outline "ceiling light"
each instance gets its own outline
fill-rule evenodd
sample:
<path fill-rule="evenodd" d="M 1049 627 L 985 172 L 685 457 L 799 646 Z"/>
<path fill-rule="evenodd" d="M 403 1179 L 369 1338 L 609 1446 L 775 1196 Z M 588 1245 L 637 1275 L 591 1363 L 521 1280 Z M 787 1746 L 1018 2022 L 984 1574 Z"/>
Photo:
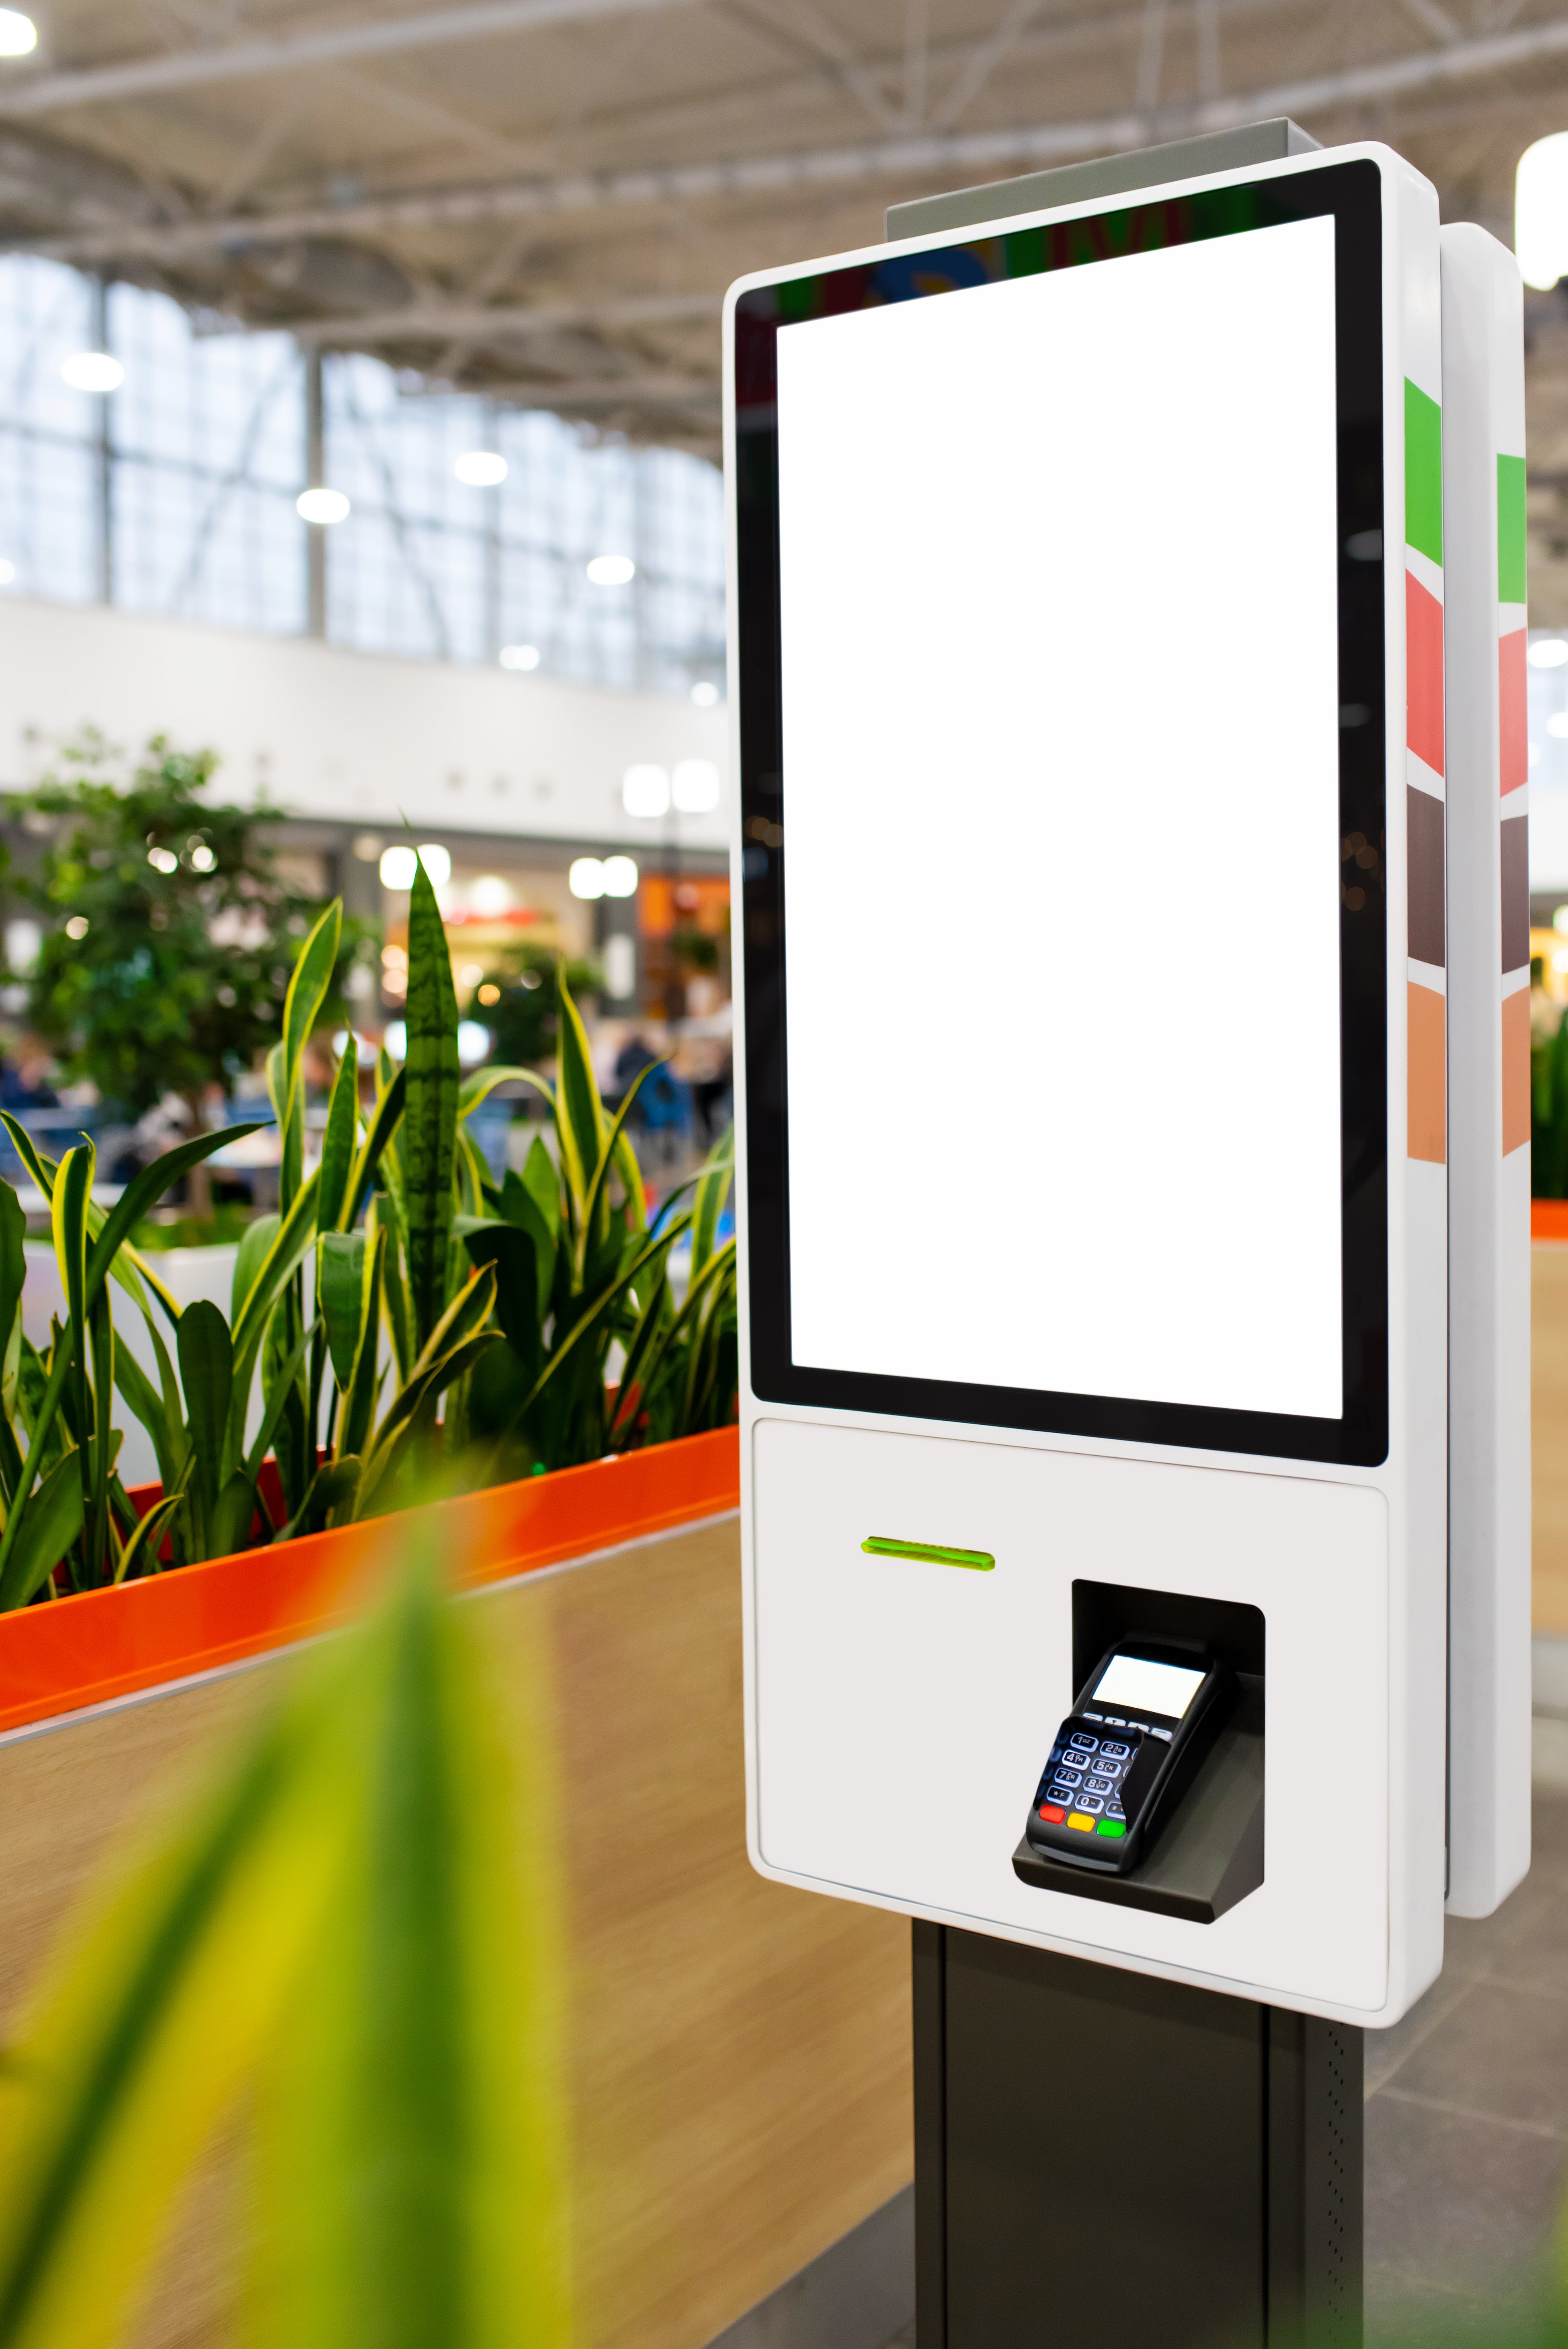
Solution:
<path fill-rule="evenodd" d="M 664 767 L 652 763 L 637 763 L 626 769 L 623 781 L 623 803 L 627 814 L 646 819 L 656 818 L 665 813 L 670 804 L 670 778 Z"/>
<path fill-rule="evenodd" d="M 1537 638 L 1529 645 L 1528 657 L 1532 666 L 1544 669 L 1558 667 L 1568 662 L 1568 642 L 1559 636 L 1549 636 Z"/>
<path fill-rule="evenodd" d="M 615 854 L 605 860 L 603 868 L 603 884 L 604 895 L 619 898 L 628 898 L 635 895 L 638 884 L 638 868 L 634 859 L 624 854 Z"/>
<path fill-rule="evenodd" d="M 719 700 L 718 686 L 710 680 L 699 680 L 691 686 L 690 698 L 692 704 L 700 708 L 713 708 Z"/>
<path fill-rule="evenodd" d="M 673 795 L 676 807 L 686 813 L 707 813 L 717 808 L 720 795 L 720 779 L 717 768 L 711 761 L 701 760 L 686 760 L 676 763 L 673 777 Z"/>
<path fill-rule="evenodd" d="M 580 899 L 591 901 L 599 899 L 605 894 L 603 864 L 598 858 L 582 857 L 573 861 L 569 868 L 568 881 L 571 893 Z"/>
<path fill-rule="evenodd" d="M 124 381 L 125 370 L 121 363 L 108 353 L 83 350 L 67 358 L 59 368 L 62 378 L 72 388 L 87 393 L 108 394 L 118 388 Z"/>
<path fill-rule="evenodd" d="M 1521 157 L 1516 172 L 1515 215 L 1515 254 L 1525 282 L 1537 289 L 1549 290 L 1568 269 L 1568 133 L 1560 132 L 1535 141 Z"/>
<path fill-rule="evenodd" d="M 500 664 L 504 667 L 514 672 L 530 672 L 540 665 L 542 656 L 539 647 L 530 644 L 515 644 L 501 647 L 499 656 Z"/>
<path fill-rule="evenodd" d="M 459 1022 L 457 1038 L 459 1064 L 469 1066 L 481 1062 L 488 1057 L 491 1047 L 490 1031 L 480 1023 L 465 1019 Z"/>
<path fill-rule="evenodd" d="M 1545 722 L 1545 730 L 1549 735 L 1558 740 L 1568 738 L 1568 711 L 1559 711 L 1548 717 Z"/>
<path fill-rule="evenodd" d="M 407 845 L 396 845 L 384 850 L 379 862 L 379 876 L 383 886 L 393 891 L 407 891 L 412 889 L 418 861 L 415 851 Z"/>
<path fill-rule="evenodd" d="M 37 28 L 33 19 L 23 12 L 0 6 L 0 57 L 13 57 L 29 55 L 36 50 L 38 40 Z"/>
<path fill-rule="evenodd" d="M 1553 926 L 1559 934 L 1568 933 L 1568 905 L 1560 905 L 1555 908 L 1552 917 Z"/>
<path fill-rule="evenodd" d="M 79 940 L 87 936 L 89 928 L 89 923 L 88 917 L 81 916 L 75 916 L 68 919 L 65 926 L 66 936 L 74 940 Z"/>
<path fill-rule="evenodd" d="M 459 454 L 455 460 L 453 470 L 458 480 L 466 485 L 482 487 L 497 487 L 507 479 L 509 468 L 505 458 L 494 451 L 474 450 Z"/>
<path fill-rule="evenodd" d="M 356 860 L 363 863 L 373 863 L 377 861 L 382 852 L 383 841 L 379 835 L 372 833 L 362 833 L 355 836 L 352 844 L 352 854 Z"/>
<path fill-rule="evenodd" d="M 0 586 L 5 586 L 14 584 L 16 577 L 16 564 L 7 558 L 0 558 Z"/>
<path fill-rule="evenodd" d="M 383 1037 L 384 1048 L 392 1060 L 400 1062 L 407 1058 L 407 1026 L 404 1020 L 398 1019 L 387 1023 Z"/>
<path fill-rule="evenodd" d="M 147 861 L 159 872 L 167 874 L 178 871 L 179 858 L 175 853 L 160 845 L 155 845 L 149 850 Z"/>
<path fill-rule="evenodd" d="M 470 963 L 462 966 L 458 974 L 459 983 L 471 989 L 477 987 L 484 978 L 483 966 Z"/>
<path fill-rule="evenodd" d="M 451 859 L 449 852 L 439 843 L 427 843 L 418 844 L 418 854 L 430 881 L 438 889 L 449 882 L 451 872 Z"/>
<path fill-rule="evenodd" d="M 217 859 L 215 853 L 205 843 L 198 843 L 190 849 L 190 863 L 195 871 L 208 874 L 216 868 Z"/>
<path fill-rule="evenodd" d="M 302 518 L 309 523 L 320 526 L 330 526 L 340 523 L 347 518 L 351 510 L 349 499 L 341 491 L 316 485 L 304 491 L 296 501 L 296 509 Z"/>
<path fill-rule="evenodd" d="M 628 555 L 604 554 L 593 558 L 586 565 L 587 577 L 593 585 L 603 586 L 621 586 L 630 583 L 635 575 L 636 564 Z"/>
<path fill-rule="evenodd" d="M 509 912 L 512 904 L 512 892 L 508 883 L 500 875 L 490 874 L 480 875 L 473 885 L 470 899 L 473 911 L 482 918 L 496 919 Z"/>

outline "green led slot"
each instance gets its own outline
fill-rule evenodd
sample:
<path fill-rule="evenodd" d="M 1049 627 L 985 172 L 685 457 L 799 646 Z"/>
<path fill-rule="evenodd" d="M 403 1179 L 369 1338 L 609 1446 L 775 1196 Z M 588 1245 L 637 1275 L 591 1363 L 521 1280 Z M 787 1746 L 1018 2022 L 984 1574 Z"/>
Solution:
<path fill-rule="evenodd" d="M 978 1571 L 993 1571 L 996 1558 L 990 1553 L 882 1537 L 871 1537 L 862 1542 L 861 1548 L 866 1554 L 946 1565 Z"/>

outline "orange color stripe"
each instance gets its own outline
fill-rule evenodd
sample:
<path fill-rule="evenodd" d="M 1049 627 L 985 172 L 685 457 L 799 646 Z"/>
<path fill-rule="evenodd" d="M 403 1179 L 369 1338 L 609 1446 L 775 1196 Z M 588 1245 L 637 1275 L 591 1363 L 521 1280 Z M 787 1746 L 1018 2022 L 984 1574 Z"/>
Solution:
<path fill-rule="evenodd" d="M 1441 994 L 1411 982 L 1408 984 L 1408 1154 L 1410 1158 L 1440 1164 L 1446 1161 L 1446 1000 Z"/>

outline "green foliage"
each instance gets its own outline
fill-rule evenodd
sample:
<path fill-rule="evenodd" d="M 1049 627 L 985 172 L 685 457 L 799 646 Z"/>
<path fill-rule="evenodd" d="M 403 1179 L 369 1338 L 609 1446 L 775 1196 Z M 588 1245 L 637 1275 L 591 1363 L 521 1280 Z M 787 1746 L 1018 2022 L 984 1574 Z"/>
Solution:
<path fill-rule="evenodd" d="M 520 1733 L 505 1732 L 471 1627 L 418 1558 L 367 1622 L 301 1662 L 281 1704 L 53 1957 L 0 2082 L 0 2349 L 106 2349 L 122 2335 L 179 2193 L 218 2122 L 241 2108 L 252 2149 L 246 2335 L 261 2349 L 326 2349 L 361 2339 L 412 2349 L 568 2349 L 566 2099 L 559 2068 L 559 1914 L 542 1686 L 531 1651 L 508 1661 L 523 1678 Z"/>
<path fill-rule="evenodd" d="M 103 1096 L 139 1114 L 170 1091 L 194 1100 L 212 1082 L 225 1088 L 278 1038 L 278 999 L 315 908 L 281 876 L 263 835 L 281 820 L 279 811 L 212 806 L 206 796 L 218 760 L 212 751 L 183 752 L 155 737 L 126 782 L 116 779 L 117 760 L 101 738 L 88 732 L 63 750 L 54 771 L 34 790 L 6 797 L 6 816 L 48 836 L 38 878 L 12 874 L 8 886 L 46 918 L 46 937 L 29 986 L 28 1023 L 58 1050 L 71 1079 L 89 1078 Z M 324 1009 L 335 1015 L 351 960 L 373 949 L 366 927 L 355 925 L 341 936 Z M 86 933 L 73 938 L 65 925 L 85 920 Z"/>
<path fill-rule="evenodd" d="M 230 1553 L 261 1538 L 314 1532 L 402 1507 L 438 1473 L 449 1488 L 554 1468 L 728 1423 L 737 1396 L 735 1249 L 715 1244 L 733 1168 L 728 1137 L 653 1228 L 625 1124 L 637 1088 L 610 1118 L 594 1081 L 587 1037 L 568 985 L 561 983 L 556 1074 L 494 1064 L 460 1082 L 449 957 L 433 891 L 418 873 L 410 926 L 407 1065 L 396 1072 L 383 1054 L 371 1099 L 363 1102 L 352 1046 L 334 1076 L 319 1167 L 304 1175 L 304 1049 L 326 1006 L 341 950 L 341 907 L 321 914 L 295 957 L 267 1074 L 281 1142 L 279 1210 L 248 1223 L 237 1252 L 229 1314 L 209 1301 L 180 1310 L 131 1239 L 159 1196 L 220 1144 L 215 1134 L 183 1144 L 137 1178 L 108 1215 L 90 1204 L 94 1163 L 90 1143 L 50 1161 L 10 1117 L 5 1126 L 50 1206 L 68 1314 L 42 1355 L 21 1331 L 23 1213 L 11 1187 L 0 1184 L 0 1329 L 9 1332 L 0 1418 L 0 1610 L 139 1574 Z M 543 1093 L 554 1125 L 554 1153 L 536 1137 L 523 1169 L 495 1187 L 466 1124 L 498 1083 L 521 1079 Z M 116 1474 L 115 1392 L 151 1437 L 164 1495 L 158 1513 L 139 1525 Z M 108 1295 L 111 1277 L 144 1316 L 154 1373 L 116 1340 Z M 683 1299 L 671 1288 L 669 1257 L 689 1235 L 692 1270 Z M 263 1471 L 272 1454 L 284 1507 L 273 1518 Z M 249 1427 L 258 1373 L 260 1423 Z"/>
<path fill-rule="evenodd" d="M 1565 1016 L 1548 1042 L 1533 1042 L 1531 1058 L 1532 1111 L 1532 1187 L 1533 1196 L 1554 1198 L 1568 1196 L 1568 1019 Z"/>
<path fill-rule="evenodd" d="M 485 972 L 485 982 L 500 989 L 499 1000 L 492 1004 L 474 1004 L 472 1016 L 482 1020 L 492 1035 L 494 1059 L 507 1064 L 535 1064 L 554 1056 L 560 1021 L 562 987 L 576 997 L 596 990 L 603 982 L 596 966 L 587 961 L 564 958 L 546 948 L 531 945 L 513 949 Z"/>

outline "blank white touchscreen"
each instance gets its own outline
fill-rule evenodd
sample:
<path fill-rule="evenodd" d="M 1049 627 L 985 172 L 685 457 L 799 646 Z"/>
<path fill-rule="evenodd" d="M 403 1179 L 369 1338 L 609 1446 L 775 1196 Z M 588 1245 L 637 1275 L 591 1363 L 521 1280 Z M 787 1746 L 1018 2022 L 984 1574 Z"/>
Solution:
<path fill-rule="evenodd" d="M 778 335 L 790 1275 L 793 1361 L 819 1368 L 1336 1418 L 1342 1413 L 1334 225 L 1326 217 L 787 326 Z"/>

